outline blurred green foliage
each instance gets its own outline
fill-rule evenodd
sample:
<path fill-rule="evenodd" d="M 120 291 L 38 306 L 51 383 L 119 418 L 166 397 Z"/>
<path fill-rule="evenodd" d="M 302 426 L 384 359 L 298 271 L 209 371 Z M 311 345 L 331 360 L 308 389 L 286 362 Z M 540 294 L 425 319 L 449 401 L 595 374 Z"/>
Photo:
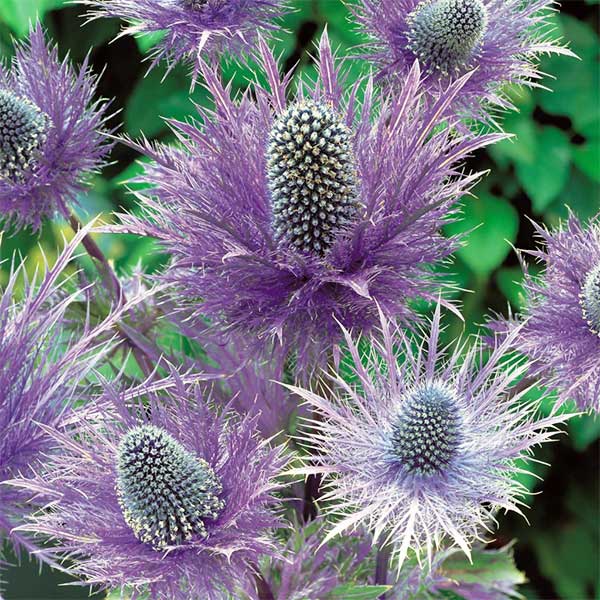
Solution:
<path fill-rule="evenodd" d="M 445 334 L 450 338 L 477 331 L 490 312 L 518 311 L 522 304 L 522 273 L 512 247 L 533 248 L 535 242 L 529 217 L 553 227 L 567 214 L 567 205 L 584 219 L 596 214 L 600 207 L 600 80 L 597 0 L 567 0 L 553 18 L 558 30 L 580 60 L 559 56 L 543 57 L 542 70 L 548 74 L 539 88 L 508 90 L 518 110 L 504 117 L 504 128 L 516 136 L 474 156 L 468 169 L 491 171 L 463 203 L 463 220 L 447 226 L 447 234 L 467 232 L 467 242 L 446 272 L 459 288 L 473 291 L 455 293 L 463 304 L 465 323 L 455 319 Z M 571 422 L 567 439 L 536 456 L 552 466 L 539 465 L 537 475 L 544 475 L 543 495 L 532 497 L 531 528 L 514 516 L 502 520 L 498 546 L 517 536 L 516 562 L 530 580 L 524 591 L 528 599 L 557 598 L 572 600 L 599 598 L 598 469 L 600 420 L 584 415 Z M 120 29 L 117 20 L 100 20 L 81 28 L 83 9 L 63 0 L 0 0 L 0 54 L 7 58 L 12 54 L 12 37 L 23 37 L 38 14 L 63 54 L 67 52 L 78 62 L 91 50 L 92 65 L 98 73 L 106 66 L 100 85 L 102 96 L 115 98 L 115 128 L 122 122 L 119 133 L 164 141 L 172 139 L 166 119 L 186 119 L 194 114 L 194 103 L 204 105 L 211 102 L 201 84 L 191 93 L 187 68 L 178 65 L 167 77 L 163 66 L 146 75 L 146 63 L 142 63 L 155 39 L 146 36 L 107 44 Z M 348 9 L 338 0 L 300 0 L 294 3 L 299 9 L 287 17 L 274 49 L 288 69 L 298 62 L 297 73 L 306 78 L 316 73 L 310 54 L 326 22 L 333 46 L 340 56 L 351 54 L 361 38 L 348 21 Z M 114 149 L 113 163 L 93 179 L 90 192 L 80 198 L 79 216 L 86 221 L 97 214 L 110 221 L 112 210 L 135 210 L 135 201 L 122 184 L 138 173 L 137 156 L 123 147 Z M 21 568 L 10 569 L 6 599 L 87 598 L 88 590 L 55 587 L 61 577 L 44 569 L 42 577 L 35 576 L 37 567 L 25 560 Z M 141 264 L 148 270 L 156 270 L 164 261 L 150 241 L 130 236 L 104 236 L 96 240 L 122 274 Z M 1 259 L 17 252 L 26 257 L 31 270 L 39 263 L 42 250 L 52 258 L 63 237 L 72 235 L 64 222 L 48 223 L 39 236 L 25 232 L 3 239 Z M 232 80 L 234 92 L 243 90 L 254 73 L 231 62 L 223 61 L 224 78 Z M 365 65 L 356 59 L 347 64 L 349 81 L 364 73 Z M 527 485 L 537 491 L 537 480 L 530 478 Z M 6 265 L 0 273 L 0 285 L 6 276 Z"/>

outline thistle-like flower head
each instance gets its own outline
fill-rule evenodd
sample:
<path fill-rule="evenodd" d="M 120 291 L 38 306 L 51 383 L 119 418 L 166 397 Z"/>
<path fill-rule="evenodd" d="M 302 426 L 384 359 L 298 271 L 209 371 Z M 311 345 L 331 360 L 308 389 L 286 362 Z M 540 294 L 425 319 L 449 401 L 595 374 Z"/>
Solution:
<path fill-rule="evenodd" d="M 127 431 L 118 448 L 117 470 L 118 476 L 117 491 L 125 519 L 139 540 L 150 545 L 157 550 L 166 550 L 169 546 L 183 544 L 195 535 L 206 538 L 208 534 L 204 523 L 204 519 L 216 520 L 225 504 L 218 496 L 222 491 L 222 485 L 211 467 L 205 460 L 197 458 L 189 452 L 175 439 L 163 429 L 150 425 L 143 425 Z"/>
<path fill-rule="evenodd" d="M 51 509 L 34 514 L 22 529 L 51 536 L 58 544 L 49 551 L 53 556 L 70 556 L 68 570 L 85 584 L 132 589 L 136 598 L 142 596 L 157 600 L 221 599 L 246 582 L 261 555 L 277 555 L 276 543 L 270 538 L 270 529 L 281 524 L 272 509 L 275 478 L 287 464 L 280 447 L 273 448 L 255 433 L 255 417 L 241 417 L 226 407 L 217 414 L 207 405 L 198 388 L 190 389 L 175 375 L 165 380 L 146 385 L 120 392 L 108 385 L 97 405 L 82 409 L 73 429 L 66 434 L 52 429 L 49 434 L 60 451 L 45 463 L 34 477 L 12 482 L 24 490 L 32 489 L 41 498 L 53 502 Z"/>
<path fill-rule="evenodd" d="M 553 232 L 535 225 L 544 246 L 530 254 L 546 268 L 540 277 L 526 276 L 526 305 L 520 318 L 492 324 L 495 330 L 507 330 L 518 329 L 519 333 L 514 340 L 514 348 L 531 359 L 531 376 L 541 378 L 542 383 L 558 391 L 558 400 L 561 404 L 572 398 L 581 410 L 600 412 L 600 226 L 597 216 L 586 227 L 572 213 L 563 226 Z"/>
<path fill-rule="evenodd" d="M 467 80 L 457 81 L 436 103 L 424 107 L 421 101 L 418 66 L 412 70 L 401 93 L 391 98 L 376 98 L 371 81 L 357 83 L 346 95 L 325 33 L 320 43 L 319 80 L 313 85 L 301 85 L 297 94 L 288 100 L 291 73 L 280 79 L 275 59 L 264 43 L 259 44 L 259 61 L 268 81 L 266 87 L 254 84 L 255 101 L 247 94 L 237 102 L 209 67 L 202 68 L 207 85 L 217 104 L 214 110 L 201 109 L 202 125 L 173 123 L 182 147 L 137 145 L 151 160 L 141 178 L 151 187 L 138 195 L 144 212 L 142 217 L 123 215 L 124 229 L 157 238 L 173 260 L 163 275 L 190 324 L 202 325 L 204 316 L 254 341 L 261 350 L 279 342 L 284 352 L 295 351 L 300 368 L 340 339 L 339 322 L 366 330 L 378 321 L 376 303 L 388 314 L 407 320 L 415 317 L 407 302 L 415 297 L 438 298 L 440 283 L 430 266 L 446 259 L 458 242 L 440 235 L 441 226 L 453 216 L 457 201 L 479 176 L 462 173 L 458 165 L 471 151 L 496 140 L 496 136 L 464 137 L 453 130 L 456 120 L 452 118 L 447 129 L 434 130 L 439 118 Z M 364 83 L 365 100 L 360 109 L 354 99 Z"/>
<path fill-rule="evenodd" d="M 277 28 L 277 19 L 287 12 L 287 0 L 77 0 L 81 4 L 91 7 L 87 15 L 90 20 L 106 17 L 120 18 L 128 24 L 123 32 L 135 35 L 142 33 L 161 33 L 162 37 L 155 47 L 151 69 L 163 58 L 168 61 L 169 68 L 181 61 L 192 63 L 194 82 L 198 75 L 201 58 L 219 59 L 225 51 L 238 56 L 255 41 L 259 32 L 264 35 Z"/>
<path fill-rule="evenodd" d="M 34 549 L 32 541 L 14 528 L 21 524 L 29 495 L 4 484 L 18 474 L 30 475 L 43 458 L 53 452 L 54 442 L 44 434 L 44 427 L 63 429 L 73 417 L 72 408 L 76 402 L 86 400 L 90 395 L 90 373 L 113 347 L 111 329 L 118 317 L 116 312 L 95 327 L 84 326 L 74 337 L 68 312 L 74 304 L 81 301 L 81 292 L 68 292 L 71 283 L 66 275 L 67 269 L 72 267 L 71 260 L 82 237 L 88 231 L 84 229 L 65 248 L 55 263 L 39 279 L 29 280 L 22 265 L 12 271 L 5 288 L 0 291 L 0 408 L 0 530 L 17 548 Z M 48 557 L 42 552 L 41 558 Z"/>
<path fill-rule="evenodd" d="M 420 62 L 424 72 L 424 85 L 428 95 L 436 97 L 454 80 L 469 71 L 475 71 L 450 108 L 484 119 L 488 118 L 482 107 L 511 108 L 503 88 L 509 83 L 536 85 L 542 75 L 536 65 L 540 56 L 547 53 L 573 54 L 559 43 L 548 20 L 554 4 L 554 0 L 535 0 L 529 3 L 518 0 L 360 0 L 355 13 L 361 28 L 369 37 L 368 56 L 376 62 L 380 78 L 392 87 L 403 81 L 415 60 Z"/>
<path fill-rule="evenodd" d="M 77 72 L 66 59 L 60 62 L 56 48 L 46 43 L 40 24 L 31 31 L 28 41 L 17 45 L 15 57 L 8 70 L 0 64 L 0 219 L 15 225 L 39 228 L 43 218 L 59 213 L 67 215 L 69 205 L 77 202 L 77 196 L 85 187 L 87 176 L 101 166 L 111 146 L 103 132 L 107 115 L 107 104 L 95 99 L 96 79 L 89 68 L 87 58 Z"/>
<path fill-rule="evenodd" d="M 425 553 L 431 562 L 434 549 L 450 542 L 469 554 L 472 543 L 480 537 L 498 509 L 519 511 L 526 490 L 514 477 L 534 446 L 552 439 L 557 424 L 569 417 L 559 416 L 536 420 L 538 404 L 522 402 L 524 391 L 510 390 L 527 370 L 527 363 L 507 354 L 512 338 L 499 343 L 484 363 L 479 343 L 467 349 L 463 344 L 446 354 L 438 348 L 440 313 L 438 306 L 429 334 L 421 340 L 392 327 L 382 316 L 380 336 L 371 336 L 371 351 L 362 355 L 347 331 L 346 338 L 353 366 L 353 386 L 340 375 L 331 375 L 333 388 L 327 398 L 302 388 L 292 387 L 316 412 L 316 416 L 306 421 L 301 437 L 310 448 L 315 467 L 299 468 L 300 473 L 322 472 L 325 479 L 320 504 L 327 514 L 338 519 L 326 539 L 362 524 L 373 534 L 375 543 L 389 544 L 398 569 L 411 549 L 419 556 Z"/>

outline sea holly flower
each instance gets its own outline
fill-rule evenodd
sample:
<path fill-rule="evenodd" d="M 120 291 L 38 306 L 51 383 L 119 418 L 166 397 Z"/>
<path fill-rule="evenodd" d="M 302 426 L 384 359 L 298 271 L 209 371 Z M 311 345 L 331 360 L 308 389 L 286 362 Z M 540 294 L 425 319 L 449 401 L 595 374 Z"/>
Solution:
<path fill-rule="evenodd" d="M 79 3 L 91 7 L 87 15 L 90 20 L 105 17 L 117 17 L 128 23 L 122 34 L 162 34 L 154 50 L 152 69 L 163 58 L 167 60 L 170 68 L 180 61 L 190 62 L 193 66 L 193 79 L 197 78 L 201 58 L 219 58 L 225 50 L 237 56 L 250 47 L 260 31 L 264 34 L 277 28 L 276 20 L 286 12 L 287 0 L 79 0 Z"/>
<path fill-rule="evenodd" d="M 258 59 L 267 80 L 265 88 L 258 84 L 236 102 L 210 67 L 202 67 L 207 87 L 215 100 L 215 109 L 199 108 L 204 127 L 173 121 L 172 126 L 181 143 L 178 147 L 146 144 L 134 145 L 151 159 L 140 179 L 150 188 L 138 194 L 143 215 L 122 215 L 123 229 L 156 238 L 173 259 L 161 278 L 173 288 L 177 304 L 186 312 L 187 323 L 202 326 L 205 317 L 253 341 L 261 349 L 280 342 L 284 353 L 291 351 L 299 368 L 328 351 L 341 336 L 337 321 L 364 330 L 377 323 L 377 302 L 385 313 L 408 321 L 415 318 L 408 301 L 418 297 L 437 299 L 441 284 L 431 267 L 445 260 L 458 245 L 458 240 L 441 236 L 440 227 L 453 217 L 456 203 L 478 179 L 478 174 L 464 175 L 459 165 L 471 152 L 499 139 L 497 135 L 466 137 L 454 131 L 455 119 L 450 119 L 447 128 L 439 128 L 439 116 L 457 96 L 468 79 L 457 81 L 432 106 L 422 106 L 417 66 L 410 73 L 400 94 L 386 98 L 376 96 L 370 80 L 365 85 L 364 101 L 359 109 L 356 99 L 361 82 L 344 94 L 326 33 L 321 38 L 318 63 L 319 79 L 314 85 L 305 85 L 288 101 L 291 73 L 279 78 L 276 61 L 264 42 L 259 43 Z"/>
<path fill-rule="evenodd" d="M 76 203 L 76 197 L 85 187 L 87 176 L 101 166 L 111 146 L 103 132 L 107 117 L 107 103 L 95 98 L 97 80 L 89 67 L 87 57 L 78 71 L 65 59 L 59 60 L 57 47 L 47 44 L 39 22 L 31 31 L 27 41 L 16 44 L 16 54 L 8 69 L 0 64 L 0 218 L 18 227 L 29 226 L 39 230 L 42 219 L 59 213 L 68 218 L 70 205 Z"/>
<path fill-rule="evenodd" d="M 497 345 L 484 363 L 480 343 L 466 349 L 462 344 L 450 352 L 439 349 L 440 311 L 438 306 L 428 335 L 416 340 L 381 317 L 381 336 L 371 335 L 371 351 L 362 357 L 355 341 L 344 331 L 357 383 L 351 387 L 341 375 L 331 374 L 333 388 L 329 399 L 300 387 L 290 387 L 314 409 L 316 415 L 305 423 L 304 432 L 299 434 L 310 449 L 314 466 L 299 467 L 297 473 L 323 473 L 321 505 L 327 515 L 338 518 L 325 540 L 361 524 L 373 534 L 374 542 L 389 548 L 399 569 L 410 550 L 431 560 L 435 548 L 457 546 L 469 556 L 473 541 L 478 539 L 498 509 L 520 512 L 527 489 L 515 479 L 535 446 L 553 439 L 558 424 L 569 418 L 565 415 L 536 420 L 539 403 L 521 401 L 526 390 L 513 388 L 527 370 L 527 363 L 507 354 L 516 333 Z"/>
<path fill-rule="evenodd" d="M 537 66 L 538 57 L 546 53 L 573 54 L 559 44 L 549 20 L 554 4 L 554 0 L 534 0 L 530 2 L 519 0 L 360 0 L 356 10 L 356 16 L 361 28 L 370 38 L 367 44 L 368 56 L 376 65 L 380 79 L 393 86 L 404 79 L 417 59 L 423 68 L 424 85 L 429 95 L 436 97 L 454 80 L 472 70 L 473 74 L 453 103 L 453 108 L 486 119 L 481 103 L 509 109 L 511 105 L 504 91 L 505 84 L 512 83 L 537 86 L 542 75 Z"/>
<path fill-rule="evenodd" d="M 49 508 L 33 515 L 21 529 L 51 537 L 57 544 L 47 550 L 53 556 L 70 558 L 65 569 L 86 585 L 133 590 L 133 597 L 162 600 L 219 599 L 241 586 L 247 577 L 252 577 L 260 556 L 277 554 L 276 544 L 271 538 L 271 529 L 282 524 L 272 510 L 275 479 L 286 465 L 282 447 L 274 447 L 255 433 L 255 417 L 238 415 L 226 407 L 217 413 L 208 406 L 198 387 L 190 388 L 175 374 L 170 378 L 121 392 L 108 385 L 95 406 L 81 408 L 80 418 L 69 432 L 47 430 L 59 452 L 47 460 L 34 477 L 12 481 L 14 485 L 50 502 Z"/>
<path fill-rule="evenodd" d="M 516 329 L 518 333 L 513 339 L 515 349 L 531 359 L 529 377 L 540 378 L 541 383 L 557 391 L 559 405 L 572 398 L 581 410 L 600 411 L 600 227 L 598 215 L 585 227 L 575 215 L 571 214 L 563 226 L 552 232 L 540 226 L 534 226 L 545 246 L 529 253 L 546 268 L 541 277 L 526 276 L 526 302 L 521 319 L 493 323 L 492 328 L 496 330 Z"/>
<path fill-rule="evenodd" d="M 65 269 L 70 266 L 72 258 L 87 229 L 83 229 L 65 248 L 53 266 L 38 280 L 31 281 L 26 278 L 23 263 L 13 270 L 5 287 L 0 293 L 0 410 L 0 532 L 10 540 L 16 548 L 31 551 L 34 547 L 32 541 L 14 528 L 21 523 L 29 495 L 20 490 L 8 487 L 5 482 L 19 474 L 30 475 L 40 462 L 52 453 L 55 443 L 44 434 L 43 427 L 64 428 L 73 417 L 72 406 L 90 397 L 90 374 L 114 347 L 112 328 L 122 313 L 114 312 L 94 327 L 84 325 L 74 335 L 71 314 L 72 307 L 81 302 L 82 292 L 69 292 L 69 278 L 65 278 Z"/>

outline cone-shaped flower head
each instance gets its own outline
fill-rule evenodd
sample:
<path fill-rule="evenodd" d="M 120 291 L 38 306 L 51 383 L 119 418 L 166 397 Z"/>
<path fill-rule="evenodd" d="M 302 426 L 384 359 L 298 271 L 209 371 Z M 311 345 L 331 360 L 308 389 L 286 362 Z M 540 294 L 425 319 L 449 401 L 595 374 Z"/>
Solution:
<path fill-rule="evenodd" d="M 337 321 L 364 330 L 377 323 L 377 302 L 387 314 L 409 320 L 415 317 L 407 302 L 415 297 L 437 298 L 441 284 L 430 266 L 446 259 L 458 243 L 439 234 L 442 225 L 452 218 L 457 201 L 479 176 L 463 174 L 458 165 L 473 150 L 496 140 L 498 136 L 464 137 L 451 129 L 457 120 L 450 118 L 449 128 L 433 131 L 445 109 L 457 95 L 467 79 L 456 82 L 436 103 L 427 107 L 421 103 L 418 67 L 413 68 L 401 93 L 388 99 L 376 97 L 370 81 L 363 82 L 365 98 L 360 110 L 355 100 L 361 82 L 344 94 L 326 33 L 320 42 L 319 79 L 312 87 L 302 87 L 294 97 L 289 92 L 291 73 L 280 79 L 274 58 L 264 42 L 259 44 L 259 60 L 269 85 L 253 87 L 254 101 L 249 93 L 236 102 L 211 69 L 204 66 L 203 74 L 216 104 L 215 110 L 201 109 L 202 129 L 195 124 L 173 123 L 183 147 L 137 145 L 151 160 L 140 179 L 151 187 L 138 195 L 144 212 L 141 217 L 122 215 L 125 230 L 156 237 L 173 259 L 163 277 L 171 285 L 178 306 L 190 312 L 188 321 L 201 327 L 206 316 L 266 348 L 275 339 L 285 351 L 297 350 L 297 365 L 306 365 L 308 353 L 321 354 L 341 337 Z"/>
<path fill-rule="evenodd" d="M 55 47 L 46 44 L 40 24 L 31 31 L 28 41 L 16 45 L 16 55 L 8 70 L 0 64 L 0 220 L 19 226 L 39 227 L 43 218 L 52 217 L 55 213 L 68 214 L 68 205 L 76 202 L 78 194 L 84 189 L 87 176 L 101 166 L 110 146 L 102 130 L 105 124 L 107 104 L 94 99 L 96 88 L 96 79 L 89 68 L 87 58 L 78 72 L 66 60 L 60 61 Z"/>
<path fill-rule="evenodd" d="M 398 569 L 411 549 L 418 555 L 425 552 L 431 562 L 434 549 L 448 543 L 459 546 L 468 556 L 473 541 L 479 538 L 497 509 L 520 511 L 521 498 L 528 492 L 514 477 L 534 446 L 551 439 L 558 424 L 568 417 L 562 416 L 536 420 L 539 403 L 522 402 L 523 391 L 512 390 L 512 386 L 526 373 L 527 364 L 506 353 L 512 340 L 506 340 L 493 349 L 487 361 L 483 362 L 480 343 L 467 349 L 463 344 L 447 354 L 437 348 L 440 322 L 439 306 L 428 334 L 422 340 L 393 328 L 382 316 L 380 336 L 372 335 L 370 350 L 362 354 L 347 331 L 346 338 L 353 365 L 353 385 L 348 384 L 341 375 L 331 375 L 333 386 L 329 399 L 305 389 L 291 387 L 315 409 L 317 416 L 307 421 L 300 436 L 310 448 L 315 467 L 299 468 L 300 473 L 322 472 L 325 479 L 320 505 L 338 520 L 326 539 L 361 525 L 373 533 L 375 543 L 389 544 Z"/>
<path fill-rule="evenodd" d="M 548 20 L 552 12 L 553 0 L 536 0 L 529 2 L 514 0 L 360 0 L 355 11 L 361 28 L 369 37 L 370 58 L 377 64 L 379 75 L 387 84 L 396 85 L 405 78 L 415 60 L 420 62 L 424 72 L 424 85 L 428 94 L 435 97 L 441 93 L 452 80 L 474 69 L 472 76 L 454 102 L 452 108 L 485 119 L 481 104 L 490 104 L 507 109 L 510 105 L 503 89 L 507 83 L 536 85 L 542 75 L 537 68 L 538 56 L 552 52 L 572 54 L 560 45 Z"/>
<path fill-rule="evenodd" d="M 467 66 L 483 37 L 487 24 L 487 10 L 482 0 L 435 0 L 422 2 L 408 18 L 408 46 L 427 68 L 438 70 L 447 75 L 453 72 L 459 72 Z"/>
<path fill-rule="evenodd" d="M 68 435 L 55 430 L 49 432 L 60 452 L 46 462 L 35 477 L 12 482 L 52 503 L 52 508 L 33 515 L 23 529 L 50 536 L 58 542 L 49 552 L 56 556 L 71 558 L 67 570 L 87 584 L 133 590 L 135 598 L 143 597 L 153 600 L 220 600 L 246 582 L 261 556 L 278 554 L 269 530 L 281 524 L 273 512 L 275 480 L 287 463 L 280 447 L 272 447 L 255 433 L 255 417 L 242 417 L 227 408 L 217 413 L 205 404 L 198 388 L 190 389 L 175 375 L 152 385 L 155 391 L 147 395 L 149 383 L 120 393 L 108 385 L 96 408 L 83 408 L 75 427 Z"/>
<path fill-rule="evenodd" d="M 135 35 L 146 33 L 162 35 L 154 50 L 152 68 L 163 58 L 167 60 L 169 68 L 181 61 L 190 62 L 193 67 L 194 81 L 198 75 L 201 57 L 219 59 L 225 51 L 237 56 L 249 49 L 259 33 L 266 34 L 277 28 L 277 19 L 287 12 L 288 0 L 77 0 L 81 4 L 91 7 L 86 16 L 91 20 L 104 17 L 120 18 L 128 24 L 123 32 Z"/>
<path fill-rule="evenodd" d="M 541 378 L 542 383 L 558 391 L 559 404 L 572 398 L 580 409 L 600 412 L 600 225 L 596 216 L 586 227 L 574 215 L 570 215 L 564 226 L 552 232 L 540 226 L 535 227 L 545 247 L 529 253 L 544 266 L 545 270 L 540 277 L 526 276 L 526 303 L 521 319 L 495 323 L 491 326 L 496 330 L 517 329 L 519 333 L 514 339 L 514 348 L 531 359 L 530 376 Z"/>
<path fill-rule="evenodd" d="M 323 255 L 333 245 L 337 233 L 350 225 L 356 216 L 357 208 L 355 181 L 355 167 L 351 142 L 351 131 L 330 107 L 309 100 L 294 103 L 276 119 L 271 130 L 267 152 L 267 178 L 272 200 L 273 226 L 275 239 L 299 250 L 314 255 Z"/>
<path fill-rule="evenodd" d="M 131 429 L 125 436 L 119 445 L 117 466 L 118 480 L 117 487 L 119 499 L 126 521 L 138 539 L 158 550 L 164 550 L 169 546 L 181 544 L 194 536 L 207 537 L 204 519 L 216 520 L 225 503 L 217 497 L 223 488 L 213 470 L 207 462 L 192 455 L 175 439 L 164 430 L 149 424 Z"/>
<path fill-rule="evenodd" d="M 71 283 L 65 273 L 80 241 L 87 231 L 83 229 L 62 252 L 54 265 L 38 280 L 28 281 L 23 265 L 13 271 L 5 288 L 0 291 L 0 440 L 0 533 L 11 540 L 16 546 L 31 550 L 34 544 L 14 528 L 21 523 L 29 495 L 6 486 L 5 482 L 18 474 L 30 474 L 40 461 L 53 452 L 54 442 L 45 435 L 43 428 L 48 426 L 60 428 L 72 418 L 73 403 L 89 399 L 89 374 L 113 347 L 111 329 L 118 317 L 116 312 L 94 328 L 86 327 L 72 336 L 72 321 L 66 314 L 81 298 L 80 293 L 68 291 Z"/>

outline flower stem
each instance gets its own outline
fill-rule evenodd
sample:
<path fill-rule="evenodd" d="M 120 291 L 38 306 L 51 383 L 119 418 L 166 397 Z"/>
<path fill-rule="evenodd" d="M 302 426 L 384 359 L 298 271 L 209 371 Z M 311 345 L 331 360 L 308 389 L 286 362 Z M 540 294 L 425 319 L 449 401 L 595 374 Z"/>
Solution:
<path fill-rule="evenodd" d="M 390 548 L 389 543 L 384 546 L 380 545 L 378 549 L 376 558 L 375 581 L 374 580 L 375 585 L 387 585 L 387 579 L 389 566 Z M 385 593 L 378 597 L 383 600 L 387 597 Z"/>
<path fill-rule="evenodd" d="M 305 485 L 305 490 L 303 508 L 303 517 L 305 523 L 316 518 L 318 511 L 316 503 L 321 494 L 320 488 L 322 477 L 318 474 L 312 474 L 307 477 Z M 335 370 L 335 365 L 333 355 L 329 354 L 325 371 L 318 379 L 316 385 L 316 391 L 325 397 L 331 396 L 331 391 L 326 381 L 326 373 L 333 373 Z M 316 421 L 320 419 L 320 413 L 317 411 L 313 411 L 312 419 Z"/>
<path fill-rule="evenodd" d="M 101 274 L 107 281 L 111 289 L 112 294 L 116 301 L 118 306 L 125 302 L 125 299 L 122 288 L 117 276 L 114 271 L 105 255 L 90 235 L 86 234 L 82 240 L 82 244 L 90 257 L 99 265 L 99 270 Z M 74 214 L 70 213 L 68 216 L 70 226 L 76 233 L 83 228 L 82 224 Z"/>
<path fill-rule="evenodd" d="M 255 583 L 259 600 L 276 600 L 270 585 L 266 580 L 256 566 L 254 575 L 255 579 Z"/>
<path fill-rule="evenodd" d="M 100 274 L 107 284 L 116 303 L 116 309 L 126 303 L 126 297 L 118 277 L 103 252 L 90 235 L 86 233 L 81 242 L 86 251 L 94 262 Z M 151 358 L 147 356 L 142 348 L 125 332 L 120 328 L 118 328 L 119 333 L 132 352 L 141 370 L 148 378 L 154 371 Z M 70 226 L 76 234 L 80 230 L 84 227 L 79 220 L 72 212 L 67 215 Z"/>

